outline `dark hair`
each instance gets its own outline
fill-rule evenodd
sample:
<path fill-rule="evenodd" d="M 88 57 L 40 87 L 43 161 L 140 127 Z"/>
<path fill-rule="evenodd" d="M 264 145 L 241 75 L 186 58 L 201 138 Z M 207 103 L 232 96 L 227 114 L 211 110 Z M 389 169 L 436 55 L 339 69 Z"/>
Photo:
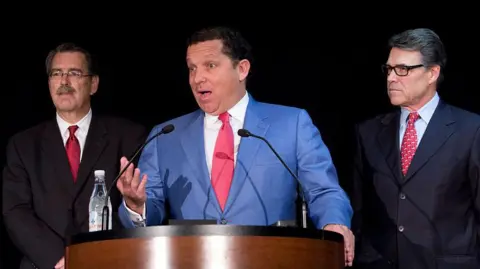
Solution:
<path fill-rule="evenodd" d="M 233 62 L 235 66 L 239 61 L 245 59 L 249 60 L 251 62 L 253 61 L 252 50 L 251 46 L 248 42 L 242 35 L 239 31 L 231 28 L 221 26 L 212 27 L 204 28 L 195 32 L 191 36 L 187 41 L 187 46 L 190 46 L 202 42 L 214 40 L 219 40 L 223 43 L 222 53 L 226 54 Z"/>
<path fill-rule="evenodd" d="M 45 62 L 46 70 L 47 74 L 49 74 L 51 70 L 52 61 L 54 57 L 57 53 L 68 52 L 78 52 L 82 53 L 85 57 L 87 63 L 88 73 L 94 75 L 98 75 L 97 68 L 94 62 L 94 60 L 90 52 L 88 51 L 84 48 L 74 43 L 63 43 L 59 45 L 55 48 L 56 49 L 51 50 L 48 55 Z"/>
<path fill-rule="evenodd" d="M 446 66 L 447 58 L 444 46 L 440 38 L 433 30 L 425 28 L 418 28 L 416 29 L 410 29 L 395 35 L 391 37 L 388 43 L 390 48 L 397 48 L 414 51 L 419 51 L 422 56 L 422 63 L 427 67 L 435 65 L 440 65 L 440 72 L 438 80 L 438 84 L 443 81 L 443 74 L 445 66 Z"/>

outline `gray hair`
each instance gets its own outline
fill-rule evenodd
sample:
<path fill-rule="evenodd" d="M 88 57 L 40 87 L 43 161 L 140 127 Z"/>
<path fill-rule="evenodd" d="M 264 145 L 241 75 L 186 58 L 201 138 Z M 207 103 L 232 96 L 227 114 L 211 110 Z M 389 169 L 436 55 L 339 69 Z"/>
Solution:
<path fill-rule="evenodd" d="M 413 51 L 418 51 L 422 56 L 422 64 L 427 67 L 430 67 L 436 65 L 440 66 L 440 72 L 438 80 L 438 84 L 442 82 L 444 78 L 443 72 L 447 62 L 447 57 L 443 43 L 437 34 L 433 30 L 426 28 L 418 28 L 416 29 L 410 29 L 393 36 L 389 39 L 388 44 L 390 48 L 396 48 Z"/>

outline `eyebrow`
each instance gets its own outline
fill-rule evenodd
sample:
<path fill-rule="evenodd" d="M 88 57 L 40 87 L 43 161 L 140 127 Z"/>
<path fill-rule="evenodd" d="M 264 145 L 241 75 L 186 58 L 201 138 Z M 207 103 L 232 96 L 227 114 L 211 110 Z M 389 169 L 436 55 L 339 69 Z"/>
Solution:
<path fill-rule="evenodd" d="M 66 70 L 80 70 L 80 71 L 83 69 L 79 68 L 69 68 Z M 52 70 L 62 70 L 62 68 L 52 68 Z"/>
<path fill-rule="evenodd" d="M 404 63 L 390 64 L 392 63 L 385 63 L 385 65 L 392 66 L 392 67 L 399 66 L 408 66 L 408 64 Z"/>

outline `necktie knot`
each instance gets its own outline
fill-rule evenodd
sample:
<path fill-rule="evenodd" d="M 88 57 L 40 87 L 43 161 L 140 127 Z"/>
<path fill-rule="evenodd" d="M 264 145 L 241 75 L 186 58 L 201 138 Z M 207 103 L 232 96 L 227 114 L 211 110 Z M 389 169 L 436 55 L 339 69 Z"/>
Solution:
<path fill-rule="evenodd" d="M 221 120 L 223 124 L 226 124 L 229 120 L 229 116 L 230 116 L 228 112 L 225 112 L 219 115 L 219 119 Z"/>
<path fill-rule="evenodd" d="M 70 137 L 73 137 L 74 136 L 76 131 L 77 131 L 79 127 L 76 125 L 71 125 L 73 126 L 69 126 L 68 128 L 70 135 Z"/>
<path fill-rule="evenodd" d="M 409 123 L 413 123 L 417 121 L 416 120 L 420 117 L 419 116 L 418 112 L 413 112 L 411 113 L 410 113 L 408 117 L 408 121 Z"/>

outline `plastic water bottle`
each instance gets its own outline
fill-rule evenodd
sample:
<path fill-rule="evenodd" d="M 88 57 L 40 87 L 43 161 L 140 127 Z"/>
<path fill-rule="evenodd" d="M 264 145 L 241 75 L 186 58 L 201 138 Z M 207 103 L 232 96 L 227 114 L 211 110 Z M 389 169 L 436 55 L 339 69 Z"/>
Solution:
<path fill-rule="evenodd" d="M 89 232 L 102 231 L 102 217 L 103 209 L 105 202 L 107 191 L 105 180 L 105 170 L 96 170 L 94 173 L 95 178 L 95 182 L 89 204 Z M 109 212 L 109 218 L 108 229 L 110 230 L 112 227 L 112 207 L 110 198 L 108 202 Z M 106 221 L 106 219 L 103 220 Z"/>

